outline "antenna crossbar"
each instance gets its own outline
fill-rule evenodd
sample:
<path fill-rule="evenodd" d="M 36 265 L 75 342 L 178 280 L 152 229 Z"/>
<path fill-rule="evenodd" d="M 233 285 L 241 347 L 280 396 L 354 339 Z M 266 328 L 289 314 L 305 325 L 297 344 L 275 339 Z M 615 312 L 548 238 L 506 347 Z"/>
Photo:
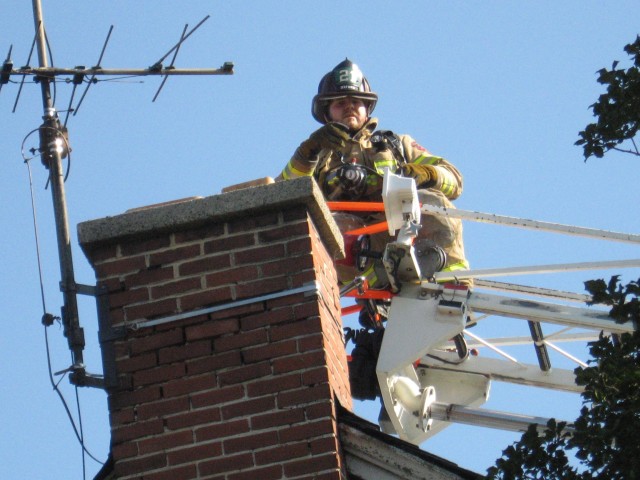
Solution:
<path fill-rule="evenodd" d="M 129 68 L 107 69 L 96 67 L 82 68 L 36 67 L 23 67 L 11 70 L 10 75 L 29 75 L 37 77 L 50 78 L 67 75 L 72 77 L 78 75 L 113 76 L 127 75 L 138 76 L 165 75 L 232 75 L 234 66 L 232 62 L 225 62 L 221 68 L 188 68 L 178 69 L 171 67 L 137 69 Z"/>

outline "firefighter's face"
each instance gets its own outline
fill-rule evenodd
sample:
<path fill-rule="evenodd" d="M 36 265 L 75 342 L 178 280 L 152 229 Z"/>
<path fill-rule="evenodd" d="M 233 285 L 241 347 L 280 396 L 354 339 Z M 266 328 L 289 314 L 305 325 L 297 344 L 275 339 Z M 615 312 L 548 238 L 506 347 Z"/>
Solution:
<path fill-rule="evenodd" d="M 329 105 L 329 109 L 328 113 L 330 121 L 344 124 L 351 130 L 359 130 L 367 120 L 368 111 L 364 102 L 359 99 L 351 97 L 346 97 L 334 100 Z"/>

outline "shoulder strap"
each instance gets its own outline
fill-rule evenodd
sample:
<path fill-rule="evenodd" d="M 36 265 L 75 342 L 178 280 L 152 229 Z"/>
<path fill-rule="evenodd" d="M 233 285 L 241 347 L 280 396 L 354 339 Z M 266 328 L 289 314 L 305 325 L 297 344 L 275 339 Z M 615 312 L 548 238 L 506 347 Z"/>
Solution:
<path fill-rule="evenodd" d="M 407 163 L 404 153 L 404 148 L 401 140 L 399 136 L 390 130 L 378 130 L 373 133 L 371 137 L 371 142 L 374 148 L 380 151 L 387 149 L 391 150 L 396 160 L 399 164 L 403 164 Z"/>

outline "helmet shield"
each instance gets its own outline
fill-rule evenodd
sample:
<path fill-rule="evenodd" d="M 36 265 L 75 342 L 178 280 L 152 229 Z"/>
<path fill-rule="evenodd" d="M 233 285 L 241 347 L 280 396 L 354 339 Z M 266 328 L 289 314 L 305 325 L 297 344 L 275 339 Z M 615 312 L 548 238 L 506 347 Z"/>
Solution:
<path fill-rule="evenodd" d="M 368 82 L 357 65 L 352 62 L 347 58 L 332 70 L 323 76 L 318 87 L 318 94 L 313 98 L 312 105 L 312 116 L 320 123 L 325 124 L 328 104 L 333 100 L 349 96 L 363 100 L 367 106 L 368 116 L 374 110 L 378 97 L 376 93 L 372 92 Z"/>

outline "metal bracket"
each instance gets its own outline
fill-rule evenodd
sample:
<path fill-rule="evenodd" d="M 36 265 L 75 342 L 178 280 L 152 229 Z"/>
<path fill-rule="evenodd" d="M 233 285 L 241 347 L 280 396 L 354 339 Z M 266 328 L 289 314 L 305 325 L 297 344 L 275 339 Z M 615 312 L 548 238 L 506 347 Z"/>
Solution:
<path fill-rule="evenodd" d="M 282 291 L 223 304 L 187 312 L 162 318 L 151 320 L 134 322 L 128 325 L 128 328 L 135 330 L 142 328 L 160 325 L 197 316 L 251 304 L 300 293 L 310 294 L 314 293 L 318 294 L 319 288 L 318 281 L 314 281 L 297 288 Z"/>

